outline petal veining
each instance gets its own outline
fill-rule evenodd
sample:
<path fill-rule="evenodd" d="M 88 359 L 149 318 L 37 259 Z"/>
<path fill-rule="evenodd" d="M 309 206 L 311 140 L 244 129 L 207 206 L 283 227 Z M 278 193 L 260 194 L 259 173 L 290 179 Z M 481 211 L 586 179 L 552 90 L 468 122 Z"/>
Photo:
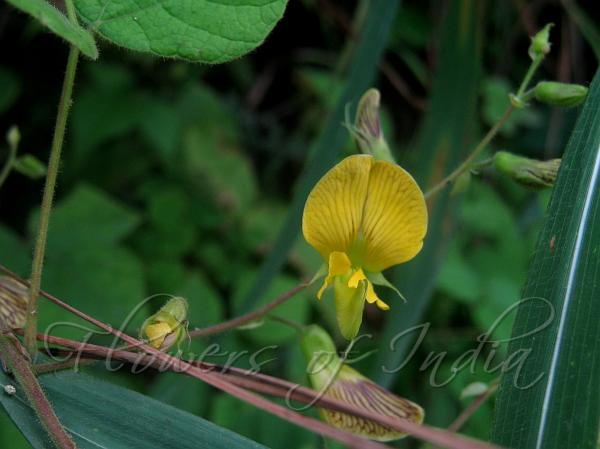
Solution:
<path fill-rule="evenodd" d="M 369 176 L 371 169 L 375 162 L 371 156 L 355 155 L 346 158 L 335 166 L 318 182 L 309 195 L 304 208 L 302 228 L 305 240 L 320 253 L 324 260 L 328 260 L 329 254 L 334 251 L 346 252 L 358 236 L 369 183 Z"/>

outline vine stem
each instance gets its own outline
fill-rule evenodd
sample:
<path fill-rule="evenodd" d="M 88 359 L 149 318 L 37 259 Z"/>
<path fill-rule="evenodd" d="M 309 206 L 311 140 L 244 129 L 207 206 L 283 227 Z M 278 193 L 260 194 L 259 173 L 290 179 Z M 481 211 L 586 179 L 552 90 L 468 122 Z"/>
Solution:
<path fill-rule="evenodd" d="M 514 110 L 514 107 L 511 103 L 506 109 L 501 117 L 487 133 L 467 158 L 453 171 L 441 181 L 427 191 L 424 195 L 426 200 L 428 199 L 440 191 L 451 183 L 468 169 L 474 161 L 487 146 L 496 135 L 509 118 Z"/>
<path fill-rule="evenodd" d="M 190 338 L 206 336 L 223 332 L 235 328 L 252 321 L 256 320 L 265 315 L 273 309 L 290 299 L 302 290 L 311 285 L 307 283 L 302 283 L 283 293 L 272 301 L 256 310 L 246 314 L 218 324 L 200 329 L 196 329 L 188 333 Z"/>
<path fill-rule="evenodd" d="M 68 60 L 59 103 L 54 135 L 51 148 L 46 179 L 40 212 L 40 216 L 37 237 L 34 250 L 31 273 L 31 279 L 25 331 L 25 345 L 32 358 L 36 355 L 37 313 L 37 302 L 41 285 L 42 274 L 50 215 L 59 167 L 67 120 L 72 100 L 72 93 L 80 51 L 74 46 L 70 46 Z M 66 1 L 69 18 L 74 21 L 74 11 L 71 1 Z"/>
<path fill-rule="evenodd" d="M 76 444 L 62 426 L 59 421 L 51 405 L 46 397 L 31 368 L 23 353 L 24 350 L 16 338 L 0 334 L 0 352 L 11 370 L 40 421 L 50 437 L 55 446 L 61 449 L 76 449 Z"/>

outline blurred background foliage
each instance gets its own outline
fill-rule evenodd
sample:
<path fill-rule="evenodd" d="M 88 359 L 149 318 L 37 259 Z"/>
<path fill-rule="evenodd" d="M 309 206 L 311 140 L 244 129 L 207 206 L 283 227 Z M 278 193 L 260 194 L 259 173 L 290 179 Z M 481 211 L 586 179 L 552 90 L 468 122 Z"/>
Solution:
<path fill-rule="evenodd" d="M 82 61 L 76 82 L 75 97 L 49 236 L 43 288 L 92 315 L 135 334 L 141 321 L 170 294 L 183 295 L 191 302 L 190 328 L 207 326 L 242 313 L 245 298 L 288 213 L 288 204 L 311 147 L 336 101 L 352 50 L 353 37 L 367 1 L 304 0 L 290 2 L 285 16 L 263 46 L 240 60 L 214 67 L 158 59 L 102 45 L 99 62 Z M 500 374 L 484 362 L 496 350 L 493 368 L 501 361 L 505 344 L 485 347 L 474 364 L 462 369 L 448 385 L 434 386 L 452 376 L 452 363 L 477 345 L 477 337 L 518 300 L 549 194 L 529 191 L 484 170 L 452 204 L 445 258 L 438 273 L 419 273 L 424 284 L 434 282 L 434 292 L 422 318 L 432 326 L 413 357 L 390 381 L 392 390 L 425 406 L 428 424 L 447 427 L 471 399 L 460 399 L 463 388 L 475 381 L 489 382 Z M 548 22 L 554 22 L 552 51 L 538 74 L 542 78 L 589 84 L 597 63 L 597 31 L 589 2 L 515 1 L 486 2 L 477 10 L 480 62 L 472 143 L 502 114 L 508 93 L 521 78 L 528 65 L 528 37 Z M 440 36 L 452 2 L 446 1 L 406 1 L 400 6 L 375 85 L 382 91 L 385 134 L 399 160 L 410 169 L 422 162 L 416 148 L 416 131 L 427 116 L 432 84 L 440 58 Z M 0 132 L 18 124 L 22 135 L 20 150 L 47 159 L 67 49 L 34 22 L 4 3 L 0 7 Z M 182 375 L 145 373 L 136 376 L 92 367 L 85 370 L 200 415 L 273 448 L 323 447 L 322 439 L 289 424 L 267 418 L 264 413 Z M 264 372 L 305 384 L 304 365 L 293 330 L 268 320 L 261 326 L 191 343 L 188 350 L 197 355 L 210 351 L 207 361 L 248 366 L 259 362 Z M 43 182 L 12 173 L 0 193 L 0 262 L 23 276 L 28 277 L 32 243 Z M 560 156 L 578 111 L 536 106 L 514 114 L 490 150 L 509 150 L 542 159 Z M 280 274 L 269 284 L 263 303 L 312 275 L 321 263 L 317 254 L 299 239 Z M 320 322 L 334 330 L 331 297 L 317 304 L 313 288 L 276 310 L 278 315 L 301 323 Z M 82 338 L 89 329 L 62 310 L 42 301 L 41 326 L 59 335 Z M 364 330 L 374 337 L 356 344 L 361 353 L 390 345 L 381 338 L 384 320 L 396 320 L 406 306 L 396 300 L 387 315 L 368 307 Z M 493 401 L 483 406 L 464 430 L 475 437 L 488 438 Z M 28 447 L 4 413 L 0 417 L 0 447 Z M 492 332 L 494 341 L 509 338 L 513 313 Z M 424 360 L 443 352 L 438 371 L 419 369 Z M 374 354 L 356 364 L 364 372 L 374 371 Z M 350 139 L 337 150 L 341 156 L 355 151 Z M 131 319 L 125 319 L 145 298 L 151 297 Z M 417 441 L 397 442 L 398 447 L 414 447 Z M 0 158 L 7 154 L 7 144 L 0 145 Z M 441 161 L 427 161 L 432 172 Z M 93 339 L 110 343 L 107 336 L 97 335 Z"/>

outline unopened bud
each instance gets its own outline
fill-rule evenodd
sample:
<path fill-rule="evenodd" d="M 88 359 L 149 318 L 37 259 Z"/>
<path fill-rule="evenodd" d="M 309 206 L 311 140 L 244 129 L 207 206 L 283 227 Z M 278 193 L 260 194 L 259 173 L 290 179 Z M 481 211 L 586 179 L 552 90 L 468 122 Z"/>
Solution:
<path fill-rule="evenodd" d="M 14 126 L 11 126 L 7 133 L 6 138 L 7 141 L 11 149 L 14 151 L 16 150 L 18 146 L 21 139 L 20 131 L 16 125 L 12 125 Z"/>
<path fill-rule="evenodd" d="M 494 165 L 497 170 L 521 184 L 531 188 L 544 188 L 553 186 L 561 163 L 561 159 L 553 159 L 545 161 L 527 158 L 503 151 L 495 153 L 494 160 Z"/>
<path fill-rule="evenodd" d="M 302 349 L 308 362 L 307 372 L 313 388 L 326 397 L 330 397 L 342 401 L 359 408 L 394 418 L 404 419 L 419 424 L 423 421 L 424 413 L 420 406 L 406 399 L 397 396 L 381 387 L 348 365 L 338 356 L 332 339 L 322 328 L 316 325 L 312 325 L 307 327 L 303 333 L 301 343 Z M 331 410 L 321 409 L 320 413 L 323 420 L 335 427 L 353 434 L 380 441 L 388 441 L 403 438 L 406 434 L 372 421 Z"/>
<path fill-rule="evenodd" d="M 0 276 L 0 331 L 8 329 L 20 328 L 25 325 L 26 317 L 26 312 L 28 300 L 28 288 L 23 284 L 11 277 L 5 276 Z"/>
<path fill-rule="evenodd" d="M 186 300 L 181 297 L 173 297 L 156 313 L 144 321 L 141 328 L 140 337 L 147 339 L 149 345 L 164 352 L 183 340 L 187 334 L 187 323 L 188 305 Z"/>
<path fill-rule="evenodd" d="M 550 30 L 554 25 L 553 23 L 549 23 L 540 31 L 536 35 L 531 38 L 531 43 L 528 51 L 529 57 L 533 60 L 537 59 L 538 57 L 542 57 L 549 53 L 551 45 L 549 38 Z"/>
<path fill-rule="evenodd" d="M 556 106 L 565 107 L 572 107 L 581 104 L 585 99 L 588 92 L 588 88 L 582 85 L 565 83 L 548 81 L 541 81 L 534 87 L 534 95 L 537 100 L 541 102 Z"/>
<path fill-rule="evenodd" d="M 392 157 L 388 146 L 383 134 L 380 117 L 380 93 L 376 88 L 371 88 L 364 93 L 359 102 L 357 108 L 354 129 L 357 142 L 361 151 L 364 153 L 373 155 L 377 159 L 395 162 Z"/>

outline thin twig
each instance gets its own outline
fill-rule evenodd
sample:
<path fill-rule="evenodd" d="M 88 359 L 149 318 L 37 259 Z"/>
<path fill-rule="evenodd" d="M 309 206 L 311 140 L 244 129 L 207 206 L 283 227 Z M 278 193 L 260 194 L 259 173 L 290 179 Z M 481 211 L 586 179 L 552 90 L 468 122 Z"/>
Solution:
<path fill-rule="evenodd" d="M 60 449 L 76 449 L 76 444 L 62 426 L 51 405 L 44 393 L 23 353 L 25 349 L 19 350 L 20 343 L 16 338 L 7 336 L 0 334 L 0 352 L 23 390 L 28 400 L 53 443 Z"/>
<path fill-rule="evenodd" d="M 448 431 L 457 432 L 486 401 L 497 389 L 497 385 L 495 386 L 491 386 L 483 393 L 475 398 L 448 427 Z"/>
<path fill-rule="evenodd" d="M 306 283 L 302 283 L 288 291 L 283 293 L 272 301 L 256 310 L 224 322 L 211 326 L 194 330 L 189 333 L 190 338 L 198 337 L 202 337 L 223 332 L 240 326 L 257 319 L 263 316 L 273 309 L 290 299 L 309 285 Z"/>
<path fill-rule="evenodd" d="M 424 195 L 427 200 L 451 183 L 463 173 L 470 168 L 472 163 L 487 146 L 495 136 L 499 130 L 506 122 L 513 112 L 514 108 L 511 103 L 507 108 L 501 117 L 487 133 L 475 148 L 471 154 L 453 171 L 441 181 L 427 191 Z"/>

